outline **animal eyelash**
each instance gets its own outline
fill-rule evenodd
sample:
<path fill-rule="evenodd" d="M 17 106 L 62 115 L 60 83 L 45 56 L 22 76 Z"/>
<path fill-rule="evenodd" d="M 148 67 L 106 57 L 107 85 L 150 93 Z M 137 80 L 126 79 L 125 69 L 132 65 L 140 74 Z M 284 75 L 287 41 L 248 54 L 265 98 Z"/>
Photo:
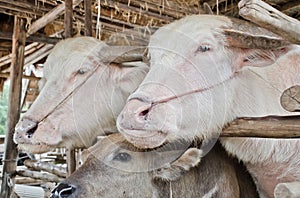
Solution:
<path fill-rule="evenodd" d="M 88 70 L 85 68 L 80 68 L 77 72 L 77 74 L 81 74 L 79 75 L 85 74 Z"/>
<path fill-rule="evenodd" d="M 200 45 L 197 50 L 197 52 L 203 52 L 210 51 L 211 47 L 208 45 Z"/>

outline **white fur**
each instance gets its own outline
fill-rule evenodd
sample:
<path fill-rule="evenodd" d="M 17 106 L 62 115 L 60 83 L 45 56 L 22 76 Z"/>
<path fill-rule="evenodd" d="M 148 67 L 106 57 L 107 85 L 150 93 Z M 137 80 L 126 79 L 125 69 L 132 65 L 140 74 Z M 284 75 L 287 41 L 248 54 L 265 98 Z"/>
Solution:
<path fill-rule="evenodd" d="M 32 144 L 21 145 L 22 148 L 31 152 L 42 152 L 46 149 L 40 149 L 36 144 L 43 144 L 52 147 L 88 147 L 92 145 L 98 135 L 105 135 L 105 132 L 116 132 L 115 119 L 123 107 L 129 94 L 135 90 L 146 74 L 148 70 L 148 65 L 137 63 L 138 66 L 124 67 L 102 63 L 102 53 L 109 48 L 105 43 L 91 37 L 78 37 L 64 40 L 57 44 L 47 59 L 44 66 L 44 77 L 40 86 L 42 89 L 38 97 L 23 118 L 29 119 L 38 123 L 38 127 L 30 140 Z M 85 72 L 83 75 L 78 73 L 79 68 Z M 22 119 L 18 124 L 22 127 Z"/>
<path fill-rule="evenodd" d="M 187 139 L 192 140 L 196 137 L 207 139 L 221 132 L 222 128 L 237 117 L 258 117 L 270 115 L 292 115 L 281 107 L 279 98 L 283 91 L 293 85 L 300 84 L 300 46 L 292 45 L 287 48 L 288 53 L 278 58 L 278 54 L 270 50 L 252 49 L 246 50 L 228 46 L 221 29 L 225 27 L 230 28 L 232 23 L 228 18 L 216 16 L 190 16 L 159 29 L 152 37 L 149 44 L 149 52 L 151 56 L 151 69 L 137 91 L 128 98 L 142 98 L 139 100 L 151 103 L 174 97 L 173 99 L 162 103 L 158 103 L 149 110 L 145 124 L 131 122 L 132 128 L 142 130 L 139 126 L 148 125 L 151 131 L 159 130 L 167 133 L 167 140 Z M 255 180 L 261 195 L 273 196 L 273 191 L 277 183 L 294 180 L 300 180 L 300 139 L 263 139 L 253 138 L 249 139 L 243 138 L 222 138 L 222 142 L 227 151 L 236 156 L 245 163 Z M 136 101 L 132 100 L 126 106 L 122 113 L 123 122 L 126 122 L 126 115 L 129 116 L 127 106 L 134 107 Z M 203 52 L 197 50 L 199 46 L 209 46 L 211 51 Z M 176 118 L 174 123 L 171 119 L 161 119 L 160 114 Z M 184 95 L 186 93 L 205 88 L 210 90 Z M 126 131 L 120 121 L 119 127 L 120 131 Z M 246 64 L 242 61 L 248 58 L 252 59 Z M 174 130 L 167 130 L 172 126 Z M 271 65 L 267 64 L 276 61 Z"/>

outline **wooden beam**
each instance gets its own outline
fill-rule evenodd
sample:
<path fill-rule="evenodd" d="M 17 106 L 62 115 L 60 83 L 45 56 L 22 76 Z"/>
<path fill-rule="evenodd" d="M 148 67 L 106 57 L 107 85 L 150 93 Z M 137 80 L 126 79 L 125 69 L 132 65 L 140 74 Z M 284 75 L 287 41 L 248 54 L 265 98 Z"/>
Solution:
<path fill-rule="evenodd" d="M 29 54 L 42 47 L 43 45 L 44 44 L 32 43 L 30 44 L 25 46 L 25 50 L 24 54 L 25 56 Z M 0 67 L 11 62 L 11 59 L 13 55 L 11 54 L 9 54 L 0 58 Z"/>
<path fill-rule="evenodd" d="M 58 166 L 55 165 L 48 162 L 39 161 L 35 160 L 26 159 L 24 162 L 24 165 L 29 168 L 38 171 L 45 171 L 53 174 L 59 176 L 57 177 L 61 177 L 65 178 L 67 176 L 67 172 L 66 168 Z"/>
<path fill-rule="evenodd" d="M 258 24 L 258 25 L 267 29 L 281 36 L 285 39 L 292 43 L 300 44 L 300 23 L 298 20 L 288 16 L 282 13 L 268 4 L 260 0 L 241 0 L 238 5 L 240 10 L 239 13 L 242 17 L 249 20 L 254 23 Z"/>
<path fill-rule="evenodd" d="M 91 0 L 84 0 L 85 17 L 85 36 L 92 36 L 92 24 L 93 26 L 92 19 L 91 3 Z"/>
<path fill-rule="evenodd" d="M 41 172 L 34 171 L 28 170 L 20 170 L 16 173 L 20 176 L 28 177 L 41 180 L 49 182 L 58 182 L 56 183 L 63 181 L 64 179 L 65 178 L 58 177 L 58 176 L 51 173 Z"/>
<path fill-rule="evenodd" d="M 7 122 L 7 126 L 5 142 L 5 150 L 4 161 L 2 182 L 1 189 L 1 198 L 9 198 L 13 191 L 15 174 L 16 172 L 16 161 L 18 154 L 17 146 L 13 140 L 14 129 L 19 119 L 21 110 L 20 107 L 21 92 L 22 86 L 22 71 L 24 60 L 24 54 L 25 44 L 26 36 L 25 38 L 24 20 L 16 16 L 15 15 L 14 22 L 14 27 L 13 38 L 12 40 L 13 44 L 12 48 L 13 54 L 11 66 L 10 89 L 9 94 L 8 115 Z"/>
<path fill-rule="evenodd" d="M 64 13 L 65 8 L 65 4 L 63 2 L 62 4 L 56 7 L 49 12 L 45 15 L 34 22 L 30 27 L 27 32 L 27 36 L 28 36 L 36 32 L 40 29 L 47 25 L 47 24 L 52 22 L 59 16 Z M 79 4 L 82 0 L 73 0 L 72 4 L 75 6 Z M 69 1 L 71 0 L 67 0 Z"/>
<path fill-rule="evenodd" d="M 65 31 L 64 34 L 65 38 L 69 38 L 72 37 L 73 23 L 72 25 L 73 15 L 73 11 L 72 2 L 73 4 L 72 0 L 65 0 L 65 7 L 64 24 Z"/>
<path fill-rule="evenodd" d="M 32 76 L 27 76 L 23 75 L 22 77 L 23 79 L 32 80 L 36 80 L 38 81 L 42 78 L 38 77 Z M 10 77 L 10 73 L 0 73 L 0 78 L 9 78 Z M 0 143 L 1 145 L 1 140 Z"/>
<path fill-rule="evenodd" d="M 50 54 L 51 51 L 53 47 L 54 46 L 50 44 L 46 44 L 45 46 L 26 57 L 24 63 L 24 67 L 26 67 L 37 62 L 38 61 L 44 58 L 49 54 Z"/>
<path fill-rule="evenodd" d="M 23 67 L 25 67 L 31 64 L 33 64 L 38 61 L 42 59 L 48 55 L 51 51 L 53 47 L 53 45 L 49 44 L 42 46 L 34 50 L 30 55 L 26 56 Z M 0 63 L 0 71 L 2 71 L 7 67 L 4 67 L 12 61 L 12 58 L 9 58 L 1 62 Z M 26 53 L 26 51 L 25 50 L 25 53 L 26 55 L 30 53 Z"/>
<path fill-rule="evenodd" d="M 267 116 L 269 117 L 255 118 L 240 118 L 235 120 L 229 124 L 229 126 L 224 128 L 221 134 L 222 137 L 249 137 L 272 138 L 300 138 L 300 116 L 287 116 L 283 117 L 273 116 Z"/>
<path fill-rule="evenodd" d="M 38 34 L 40 35 L 35 34 L 34 35 L 30 35 L 30 36 L 26 38 L 26 42 L 34 42 L 50 44 L 55 44 L 61 40 L 61 38 L 52 37 L 48 37 L 44 35 Z M 0 31 L 0 39 L 7 40 L 12 40 L 12 34 L 13 33 L 9 32 Z"/>

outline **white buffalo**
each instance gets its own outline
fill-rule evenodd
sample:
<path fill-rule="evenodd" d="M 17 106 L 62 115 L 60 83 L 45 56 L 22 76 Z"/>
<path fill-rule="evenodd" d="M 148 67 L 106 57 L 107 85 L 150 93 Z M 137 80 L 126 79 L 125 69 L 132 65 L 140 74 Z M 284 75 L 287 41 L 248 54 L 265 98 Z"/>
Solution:
<path fill-rule="evenodd" d="M 79 37 L 64 40 L 57 44 L 47 59 L 44 65 L 44 76 L 41 83 L 41 92 L 30 108 L 23 116 L 18 123 L 15 130 L 14 139 L 21 149 L 34 153 L 46 152 L 55 147 L 66 147 L 70 148 L 79 147 L 90 147 L 95 141 L 97 136 L 117 131 L 115 124 L 115 120 L 125 104 L 126 99 L 137 87 L 148 71 L 148 66 L 141 63 L 137 65 L 122 66 L 116 62 L 114 58 L 124 54 L 127 55 L 131 52 L 132 47 L 126 47 L 108 46 L 103 42 L 91 37 Z"/>
<path fill-rule="evenodd" d="M 149 51 L 151 69 L 137 90 L 128 99 L 126 106 L 119 116 L 117 123 L 119 131 L 132 143 L 138 147 L 145 148 L 152 148 L 157 147 L 168 141 L 172 141 L 181 139 L 192 140 L 196 137 L 208 139 L 221 133 L 222 128 L 237 117 L 257 117 L 271 115 L 289 115 L 280 105 L 280 97 L 282 92 L 293 85 L 300 84 L 300 46 L 289 44 L 265 30 L 246 22 L 221 16 L 196 15 L 187 17 L 161 28 L 150 38 Z M 273 197 L 273 192 L 276 185 L 282 182 L 300 181 L 300 140 L 294 139 L 227 138 L 221 138 L 222 143 L 226 150 L 244 162 L 256 182 L 261 197 Z"/>

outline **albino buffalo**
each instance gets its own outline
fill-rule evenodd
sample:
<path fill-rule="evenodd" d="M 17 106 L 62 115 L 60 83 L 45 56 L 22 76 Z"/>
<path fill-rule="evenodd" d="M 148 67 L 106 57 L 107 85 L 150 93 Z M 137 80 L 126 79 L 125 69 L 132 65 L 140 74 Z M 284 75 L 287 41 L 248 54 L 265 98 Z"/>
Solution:
<path fill-rule="evenodd" d="M 254 198 L 258 197 L 255 186 L 245 169 L 233 159 L 229 158 L 223 148 L 218 143 L 209 154 L 205 156 L 200 166 L 197 166 L 200 161 L 202 151 L 196 148 L 192 148 L 181 150 L 186 145 L 170 144 L 166 147 L 155 150 L 140 150 L 134 147 L 130 144 L 119 134 L 114 134 L 106 137 L 89 149 L 90 154 L 87 160 L 81 167 L 62 183 L 59 184 L 52 192 L 51 198 L 85 197 L 121 198 L 119 197 L 146 198 L 155 197 L 155 198 L 178 197 L 228 198 L 240 197 L 247 198 Z"/>
<path fill-rule="evenodd" d="M 126 47 L 108 46 L 103 42 L 91 37 L 78 37 L 64 40 L 57 44 L 47 59 L 44 66 L 44 76 L 41 83 L 42 89 L 38 97 L 30 108 L 24 115 L 17 125 L 15 130 L 14 139 L 21 149 L 34 153 L 39 153 L 48 151 L 52 148 L 59 147 L 89 147 L 94 143 L 96 136 L 117 131 L 115 124 L 116 117 L 122 109 L 129 94 L 134 91 L 147 73 L 149 67 L 139 62 L 139 66 L 124 66 L 114 63 L 108 63 L 116 60 L 113 58 L 128 52 L 133 47 Z"/>
<path fill-rule="evenodd" d="M 151 69 L 137 90 L 128 99 L 126 106 L 119 116 L 117 122 L 119 131 L 134 145 L 141 148 L 152 148 L 157 147 L 168 141 L 172 141 L 181 139 L 192 140 L 196 137 L 208 139 L 221 133 L 222 128 L 237 117 L 257 117 L 271 115 L 289 115 L 280 105 L 280 97 L 282 92 L 293 85 L 300 84 L 300 46 L 291 45 L 262 29 L 240 20 L 219 16 L 196 15 L 198 16 L 189 16 L 159 29 L 150 39 L 149 50 Z M 275 186 L 279 183 L 300 180 L 300 139 L 221 138 L 222 143 L 227 151 L 243 161 L 256 182 L 261 197 L 272 197 Z"/>

